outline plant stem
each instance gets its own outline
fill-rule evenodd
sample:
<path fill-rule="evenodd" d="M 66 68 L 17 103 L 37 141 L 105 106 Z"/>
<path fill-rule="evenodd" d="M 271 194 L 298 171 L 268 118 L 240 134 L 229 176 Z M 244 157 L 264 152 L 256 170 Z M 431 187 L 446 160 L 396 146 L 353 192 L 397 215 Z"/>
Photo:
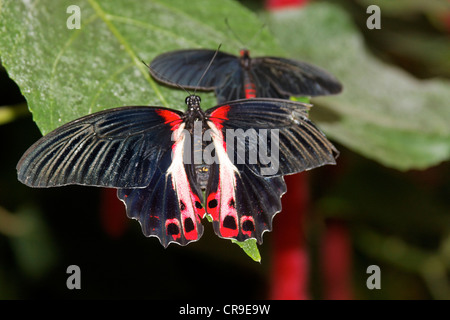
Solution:
<path fill-rule="evenodd" d="M 283 211 L 276 216 L 274 222 L 272 262 L 271 289 L 270 298 L 277 300 L 304 300 L 309 299 L 308 289 L 309 267 L 309 258 L 305 243 L 304 224 L 309 198 L 307 175 L 304 171 L 303 173 L 285 177 L 288 192 L 282 198 Z"/>

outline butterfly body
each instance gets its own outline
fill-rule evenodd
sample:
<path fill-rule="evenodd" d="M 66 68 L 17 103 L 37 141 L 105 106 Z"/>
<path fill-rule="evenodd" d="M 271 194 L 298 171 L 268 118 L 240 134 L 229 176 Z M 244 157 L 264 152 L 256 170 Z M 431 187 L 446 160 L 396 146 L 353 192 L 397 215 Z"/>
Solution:
<path fill-rule="evenodd" d="M 240 50 L 240 63 L 242 67 L 246 70 L 250 70 L 251 66 L 251 61 L 250 54 L 249 50 L 245 49 L 241 49 L 243 50 Z"/>
<path fill-rule="evenodd" d="M 248 99 L 257 97 L 257 88 L 253 76 L 251 72 L 251 60 L 248 49 L 242 49 L 240 52 L 240 64 L 242 68 L 242 80 L 244 97 L 242 98 Z"/>

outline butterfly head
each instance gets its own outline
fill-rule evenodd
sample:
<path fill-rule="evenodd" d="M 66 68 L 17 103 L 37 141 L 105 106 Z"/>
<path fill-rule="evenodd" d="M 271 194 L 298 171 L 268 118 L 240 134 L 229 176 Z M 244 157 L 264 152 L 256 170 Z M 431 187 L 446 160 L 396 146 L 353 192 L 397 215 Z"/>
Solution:
<path fill-rule="evenodd" d="M 188 109 L 186 113 L 186 118 L 191 120 L 191 121 L 187 121 L 186 125 L 186 129 L 188 130 L 192 129 L 192 125 L 193 123 L 192 121 L 202 121 L 205 119 L 205 115 L 200 106 L 201 99 L 199 96 L 195 95 L 188 95 L 190 96 L 186 97 L 185 101 L 188 107 Z"/>
<path fill-rule="evenodd" d="M 248 69 L 249 69 L 250 65 L 250 60 L 249 50 L 245 49 L 241 49 L 240 52 L 240 61 L 243 68 Z"/>
<path fill-rule="evenodd" d="M 248 59 L 249 57 L 249 50 L 244 48 L 245 49 L 241 49 L 240 52 L 240 57 L 244 59 Z"/>
<path fill-rule="evenodd" d="M 188 95 L 190 96 L 186 97 L 185 102 L 188 107 L 189 110 L 199 109 L 200 107 L 201 98 L 199 96 L 195 95 Z"/>

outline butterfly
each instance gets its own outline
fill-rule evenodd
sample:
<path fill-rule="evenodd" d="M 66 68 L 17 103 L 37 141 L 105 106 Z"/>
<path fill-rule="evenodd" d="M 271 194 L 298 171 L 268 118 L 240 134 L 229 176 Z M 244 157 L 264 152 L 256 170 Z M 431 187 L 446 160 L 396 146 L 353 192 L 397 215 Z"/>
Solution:
<path fill-rule="evenodd" d="M 138 220 L 145 236 L 157 237 L 165 248 L 171 243 L 185 245 L 200 238 L 204 229 L 201 221 L 207 214 L 212 218 L 214 231 L 220 237 L 243 241 L 253 237 L 261 244 L 263 233 L 272 229 L 272 220 L 275 214 L 281 210 L 281 197 L 287 190 L 282 176 L 299 172 L 335 162 L 338 152 L 325 136 L 308 118 L 309 105 L 289 100 L 258 98 L 228 102 L 203 111 L 200 106 L 201 98 L 196 95 L 189 95 L 186 99 L 187 110 L 183 112 L 162 107 L 132 106 L 109 109 L 88 115 L 65 124 L 44 136 L 28 149 L 17 164 L 18 179 L 27 186 L 43 188 L 75 184 L 80 185 L 116 188 L 118 196 L 125 204 L 128 217 Z M 268 154 L 276 154 L 274 158 L 267 158 Z"/>
<path fill-rule="evenodd" d="M 160 55 L 152 60 L 149 70 L 152 76 L 158 81 L 172 86 L 176 84 L 188 89 L 197 89 L 205 91 L 214 90 L 219 103 L 241 99 L 259 97 L 288 99 L 292 96 L 314 96 L 336 94 L 342 91 L 342 86 L 336 78 L 320 68 L 308 63 L 290 59 L 275 57 L 266 57 L 250 58 L 249 50 L 241 49 L 239 57 L 228 53 L 204 49 L 188 49 L 168 52 Z M 217 55 L 211 65 L 208 73 L 199 81 L 199 75 L 206 64 L 216 53 Z"/>

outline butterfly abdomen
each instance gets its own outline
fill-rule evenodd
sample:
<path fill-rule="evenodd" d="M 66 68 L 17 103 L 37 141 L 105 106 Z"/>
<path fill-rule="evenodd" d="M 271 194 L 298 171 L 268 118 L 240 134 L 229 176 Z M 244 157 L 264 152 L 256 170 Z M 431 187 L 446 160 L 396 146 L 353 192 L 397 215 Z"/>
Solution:
<path fill-rule="evenodd" d="M 207 129 L 206 123 L 203 121 L 192 121 L 192 116 L 186 121 L 194 124 L 188 126 L 192 129 L 190 129 L 190 138 L 192 139 L 192 143 L 190 151 L 192 155 L 190 159 L 190 163 L 193 164 L 193 172 L 197 185 L 203 190 L 205 189 L 208 182 L 211 159 L 206 159 L 209 162 L 205 162 L 205 152 L 204 151 L 208 144 L 212 143 L 205 140 L 205 133 Z M 207 153 L 206 157 L 210 157 Z M 188 151 L 186 147 L 185 152 Z M 189 158 L 189 155 L 186 157 Z"/>
<path fill-rule="evenodd" d="M 243 70 L 242 75 L 242 81 L 244 94 L 246 99 L 255 98 L 257 95 L 255 83 L 253 78 L 251 74 L 250 75 L 251 65 L 251 59 L 249 55 L 249 51 L 244 49 L 240 51 L 240 63 L 242 67 Z"/>
<path fill-rule="evenodd" d="M 247 99 L 256 98 L 257 94 L 256 87 L 253 79 L 249 71 L 247 70 L 246 69 L 243 73 L 243 82 L 245 98 Z"/>

